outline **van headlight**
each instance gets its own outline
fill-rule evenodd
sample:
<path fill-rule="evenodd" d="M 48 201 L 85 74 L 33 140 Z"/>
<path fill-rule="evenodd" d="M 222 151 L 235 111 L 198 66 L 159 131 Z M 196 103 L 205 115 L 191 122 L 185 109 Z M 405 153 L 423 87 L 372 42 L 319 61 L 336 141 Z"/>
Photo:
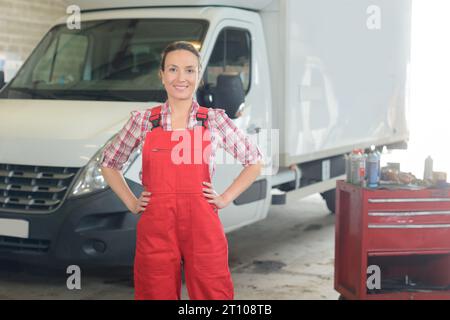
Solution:
<path fill-rule="evenodd" d="M 107 142 L 104 147 L 99 150 L 82 170 L 81 174 L 79 176 L 75 182 L 69 197 L 75 197 L 87 194 L 96 191 L 104 189 L 108 187 L 108 185 L 102 174 L 100 164 L 103 151 L 112 139 Z M 136 148 L 130 156 L 126 163 L 123 165 L 122 172 L 125 173 L 140 154 L 141 153 L 140 148 Z"/>

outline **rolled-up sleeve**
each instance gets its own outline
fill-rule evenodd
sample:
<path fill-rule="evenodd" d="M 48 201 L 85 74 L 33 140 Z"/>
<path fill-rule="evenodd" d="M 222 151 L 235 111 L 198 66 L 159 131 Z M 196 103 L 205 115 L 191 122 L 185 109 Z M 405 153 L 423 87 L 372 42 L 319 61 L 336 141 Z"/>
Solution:
<path fill-rule="evenodd" d="M 112 168 L 118 170 L 122 170 L 123 166 L 129 158 L 136 147 L 140 144 L 142 127 L 142 116 L 141 112 L 137 110 L 130 111 L 131 116 L 123 127 L 113 139 L 108 144 L 104 149 L 100 163 L 104 167 Z"/>
<path fill-rule="evenodd" d="M 249 136 L 236 126 L 234 122 L 229 118 L 224 109 L 216 108 L 216 128 L 220 136 L 219 143 L 222 148 L 240 162 L 245 167 L 251 164 L 262 163 L 263 157 L 263 153 L 257 143 L 252 142 Z"/>

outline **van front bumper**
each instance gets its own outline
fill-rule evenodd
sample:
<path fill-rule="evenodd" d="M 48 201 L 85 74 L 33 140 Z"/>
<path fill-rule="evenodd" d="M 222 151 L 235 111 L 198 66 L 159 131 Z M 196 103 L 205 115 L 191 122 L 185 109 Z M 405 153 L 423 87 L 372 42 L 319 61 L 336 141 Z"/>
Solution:
<path fill-rule="evenodd" d="M 37 265 L 52 266 L 80 265 L 97 266 L 123 266 L 128 267 L 133 265 L 136 236 L 136 227 L 139 216 L 131 213 L 112 190 L 108 187 L 107 189 L 95 192 L 91 194 L 74 198 L 67 198 L 64 202 L 56 211 L 46 214 L 41 214 L 6 212 L 0 209 L 0 219 L 19 219 L 28 221 L 29 225 L 28 238 L 13 237 L 0 235 L 0 260 L 7 260 Z M 135 195 L 140 194 L 143 190 L 142 186 L 132 181 L 126 180 Z"/>

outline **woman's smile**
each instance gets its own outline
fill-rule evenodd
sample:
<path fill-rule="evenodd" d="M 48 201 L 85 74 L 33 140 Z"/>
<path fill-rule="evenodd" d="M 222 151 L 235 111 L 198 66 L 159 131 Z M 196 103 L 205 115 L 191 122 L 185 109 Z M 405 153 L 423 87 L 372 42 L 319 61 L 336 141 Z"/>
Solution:
<path fill-rule="evenodd" d="M 183 91 L 189 87 L 188 85 L 174 85 L 174 88 L 179 91 Z"/>

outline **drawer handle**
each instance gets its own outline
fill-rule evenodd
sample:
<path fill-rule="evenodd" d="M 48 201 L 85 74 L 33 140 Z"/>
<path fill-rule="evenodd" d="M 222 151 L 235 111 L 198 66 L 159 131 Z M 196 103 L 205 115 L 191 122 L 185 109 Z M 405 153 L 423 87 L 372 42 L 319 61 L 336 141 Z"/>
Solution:
<path fill-rule="evenodd" d="M 450 228 L 450 224 L 409 224 L 401 225 L 381 224 L 369 224 L 368 227 L 372 229 L 416 229 L 437 228 Z"/>
<path fill-rule="evenodd" d="M 405 216 L 418 216 L 439 215 L 450 215 L 450 211 L 428 211 L 402 212 L 397 212 L 391 211 L 393 212 L 369 212 L 368 215 L 371 216 L 391 217 L 398 216 L 404 217 Z"/>
<path fill-rule="evenodd" d="M 406 203 L 417 202 L 450 202 L 450 198 L 400 198 L 396 199 L 392 198 L 393 199 L 368 199 L 369 204 L 370 203 L 400 203 L 404 202 Z"/>

